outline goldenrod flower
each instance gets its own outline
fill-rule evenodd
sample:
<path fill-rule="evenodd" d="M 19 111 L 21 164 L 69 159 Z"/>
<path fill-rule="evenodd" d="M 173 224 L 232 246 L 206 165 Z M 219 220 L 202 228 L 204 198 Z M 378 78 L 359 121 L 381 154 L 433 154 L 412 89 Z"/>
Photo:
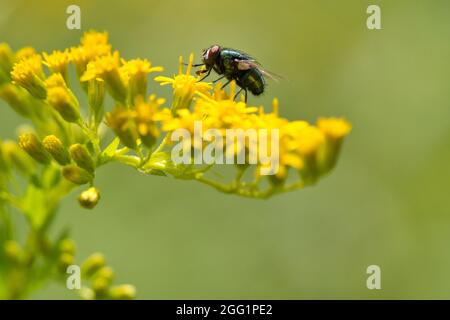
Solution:
<path fill-rule="evenodd" d="M 295 136 L 296 140 L 292 141 L 292 145 L 298 149 L 299 153 L 303 155 L 308 156 L 315 153 L 319 148 L 324 141 L 324 136 L 322 132 L 317 128 L 313 126 L 308 125 L 303 127 L 299 130 L 297 135 Z"/>
<path fill-rule="evenodd" d="M 351 124 L 344 119 L 334 118 L 319 118 L 317 122 L 318 128 L 328 137 L 335 139 L 340 139 L 348 135 L 351 130 Z"/>
<path fill-rule="evenodd" d="M 135 97 L 139 95 L 145 97 L 147 93 L 147 81 L 148 83 L 147 74 L 154 72 L 159 72 L 163 71 L 163 68 L 158 66 L 152 67 L 150 62 L 146 59 L 134 59 L 129 61 L 122 60 L 123 65 L 120 69 L 121 74 L 123 79 L 127 82 L 129 87 L 130 101 L 134 101 Z"/>
<path fill-rule="evenodd" d="M 143 101 L 142 96 L 138 96 L 135 102 L 134 113 L 137 131 L 141 139 L 143 144 L 147 146 L 148 148 L 152 147 L 156 139 L 159 135 L 159 130 L 156 124 L 155 119 L 161 105 L 165 103 L 165 99 L 157 99 L 155 95 L 151 95 L 146 103 Z"/>
<path fill-rule="evenodd" d="M 126 146 L 131 149 L 135 149 L 137 145 L 138 133 L 136 128 L 136 124 L 134 120 L 134 112 L 131 110 L 121 106 L 116 106 L 112 112 L 106 114 L 106 123 L 115 133 L 119 137 L 121 142 Z"/>
<path fill-rule="evenodd" d="M 108 34 L 105 30 L 105 32 L 99 32 L 94 30 L 90 30 L 86 32 L 85 32 L 82 37 L 80 41 L 81 45 L 84 47 L 93 47 L 99 45 L 104 45 L 108 44 Z"/>
<path fill-rule="evenodd" d="M 70 93 L 68 89 L 63 87 L 53 87 L 48 90 L 47 102 L 67 121 L 70 122 L 77 122 L 80 118 L 79 108 L 79 104 L 74 95 Z"/>
<path fill-rule="evenodd" d="M 84 34 L 81 40 L 81 45 L 77 47 L 72 47 L 70 50 L 70 55 L 71 61 L 75 64 L 78 76 L 81 77 L 85 71 L 86 67 L 89 62 L 94 60 L 99 57 L 111 54 L 111 46 L 108 42 L 108 36 L 107 32 L 100 33 L 92 30 Z"/>
<path fill-rule="evenodd" d="M 16 52 L 14 58 L 15 62 L 18 62 L 24 59 L 27 59 L 37 54 L 35 49 L 32 47 L 28 46 L 20 49 Z"/>
<path fill-rule="evenodd" d="M 121 75 L 119 71 L 120 63 L 119 51 L 116 51 L 112 54 L 100 57 L 95 60 L 90 62 L 87 66 L 86 71 L 80 79 L 82 82 L 87 81 L 94 79 L 102 80 L 106 82 L 107 88 L 109 92 L 117 102 L 126 103 L 127 91 L 125 80 Z"/>
<path fill-rule="evenodd" d="M 193 99 L 195 93 L 207 93 L 211 88 L 211 84 L 204 82 L 198 82 L 198 78 L 191 75 L 190 73 L 192 69 L 193 59 L 193 54 L 191 54 L 189 58 L 189 62 L 185 73 L 183 73 L 183 60 L 181 55 L 179 61 L 179 73 L 172 78 L 161 76 L 156 77 L 154 81 L 160 82 L 161 85 L 172 85 L 173 91 L 173 95 L 172 110 L 177 110 L 181 108 L 189 108 Z"/>
<path fill-rule="evenodd" d="M 343 138 L 348 135 L 351 130 L 351 124 L 344 119 L 334 118 L 319 118 L 317 122 L 318 128 L 324 133 L 325 137 L 325 144 L 322 150 L 318 156 L 318 161 L 322 171 L 327 172 L 331 170 L 335 165 L 337 161 L 339 153 Z"/>
<path fill-rule="evenodd" d="M 65 80 L 61 73 L 54 73 L 48 77 L 44 82 L 47 88 L 48 89 L 56 87 L 60 87 L 67 88 L 67 85 Z"/>
<path fill-rule="evenodd" d="M 212 127 L 220 129 L 233 128 L 244 128 L 248 127 L 249 115 L 255 113 L 259 108 L 248 106 L 245 102 L 241 101 L 237 102 L 233 100 L 234 94 L 236 86 L 235 82 L 233 81 L 230 87 L 230 97 L 226 99 L 215 100 L 201 93 L 199 93 L 200 98 L 196 102 L 194 108 L 194 112 L 197 113 L 208 123 L 208 127 Z"/>
<path fill-rule="evenodd" d="M 31 57 L 25 58 L 14 64 L 11 74 L 14 83 L 19 85 L 28 90 L 31 94 L 37 98 L 41 99 L 45 99 L 46 95 L 46 90 L 45 85 L 43 81 L 44 75 L 42 68 L 42 63 L 40 55 L 32 55 Z"/>
<path fill-rule="evenodd" d="M 63 51 L 58 50 L 54 51 L 50 54 L 43 52 L 44 62 L 53 73 L 60 73 L 67 81 L 67 66 L 70 60 L 70 56 L 68 51 L 67 49 Z"/>

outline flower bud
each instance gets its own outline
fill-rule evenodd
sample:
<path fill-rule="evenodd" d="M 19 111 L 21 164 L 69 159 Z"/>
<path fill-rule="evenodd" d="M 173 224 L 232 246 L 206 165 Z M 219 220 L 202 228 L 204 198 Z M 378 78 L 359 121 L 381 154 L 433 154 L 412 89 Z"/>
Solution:
<path fill-rule="evenodd" d="M 96 293 L 97 296 L 105 296 L 107 292 L 108 289 L 112 283 L 113 277 L 113 272 L 111 268 L 106 266 L 100 269 L 94 274 L 94 278 L 92 282 L 92 288 Z"/>
<path fill-rule="evenodd" d="M 298 151 L 302 157 L 304 165 L 299 171 L 302 178 L 306 183 L 315 183 L 319 175 L 317 164 L 317 154 L 319 150 L 322 146 L 324 142 L 324 136 L 322 132 L 317 128 L 309 125 L 300 129 L 298 141 L 296 141 Z"/>
<path fill-rule="evenodd" d="M 24 133 L 19 136 L 19 143 L 20 147 L 26 151 L 30 156 L 40 163 L 46 165 L 50 163 L 51 161 L 50 155 L 48 154 L 43 145 L 39 140 L 35 134 L 31 133 Z"/>
<path fill-rule="evenodd" d="M 61 165 L 66 165 L 70 163 L 70 157 L 69 153 L 62 143 L 57 137 L 53 135 L 49 135 L 43 139 L 43 145 L 45 149 L 55 160 L 57 162 Z"/>
<path fill-rule="evenodd" d="M 48 89 L 48 95 L 47 100 L 50 105 L 68 122 L 76 122 L 80 117 L 79 108 L 79 104 L 74 95 L 69 93 L 68 89 L 61 87 L 55 87 Z"/>
<path fill-rule="evenodd" d="M 98 277 L 106 279 L 110 282 L 112 281 L 114 277 L 114 273 L 111 267 L 105 266 L 104 266 L 96 272 L 95 277 Z"/>
<path fill-rule="evenodd" d="M 103 105 L 105 94 L 105 82 L 97 79 L 91 79 L 88 83 L 88 100 L 90 111 L 91 116 L 96 126 L 100 124 L 103 118 L 104 109 Z"/>
<path fill-rule="evenodd" d="M 101 278 L 94 278 L 92 282 L 92 289 L 93 289 L 95 293 L 97 298 L 104 297 L 108 291 L 110 284 L 107 279 Z"/>
<path fill-rule="evenodd" d="M 73 145 L 69 148 L 70 154 L 72 158 L 79 167 L 84 169 L 91 173 L 93 173 L 95 169 L 95 164 L 93 159 L 86 147 L 83 145 L 78 143 Z"/>
<path fill-rule="evenodd" d="M 90 288 L 86 287 L 82 287 L 79 291 L 79 295 L 80 295 L 82 299 L 89 300 L 94 300 L 96 297 L 95 292 Z"/>
<path fill-rule="evenodd" d="M 350 123 L 343 119 L 333 118 L 319 118 L 317 122 L 318 128 L 324 133 L 325 137 L 325 144 L 318 156 L 318 160 L 320 167 L 323 172 L 327 172 L 331 170 L 335 165 L 337 161 L 339 153 L 343 138 L 351 132 L 351 127 Z"/>
<path fill-rule="evenodd" d="M 35 171 L 35 166 L 31 157 L 14 142 L 12 141 L 4 141 L 2 147 L 5 159 L 8 165 L 16 168 L 19 172 L 28 177 L 34 175 Z"/>
<path fill-rule="evenodd" d="M 90 209 L 91 209 L 95 208 L 98 203 L 100 199 L 100 194 L 96 188 L 92 187 L 87 190 L 82 192 L 79 197 L 78 200 L 80 204 L 83 208 Z"/>
<path fill-rule="evenodd" d="M 17 264 L 21 264 L 25 259 L 25 254 L 20 246 L 17 242 L 12 240 L 9 240 L 4 243 L 4 252 L 7 259 L 12 263 Z"/>
<path fill-rule="evenodd" d="M 76 246 L 73 240 L 66 238 L 60 241 L 58 248 L 61 253 L 67 253 L 73 255 L 74 255 L 76 250 Z"/>
<path fill-rule="evenodd" d="M 135 149 L 137 145 L 138 134 L 131 110 L 127 109 L 123 107 L 116 107 L 112 112 L 107 114 L 106 117 L 107 124 L 115 133 L 120 139 L 122 144 L 131 149 Z"/>
<path fill-rule="evenodd" d="M 104 255 L 100 253 L 94 253 L 85 260 L 82 265 L 81 268 L 82 273 L 88 278 L 92 276 L 103 267 L 105 266 L 106 262 Z"/>
<path fill-rule="evenodd" d="M 77 166 L 73 165 L 68 165 L 63 168 L 62 173 L 65 178 L 75 184 L 81 185 L 86 184 L 91 182 L 94 178 L 93 174 L 92 174 L 85 170 Z"/>
<path fill-rule="evenodd" d="M 0 89 L 0 97 L 7 102 L 10 107 L 16 112 L 20 115 L 24 117 L 29 117 L 32 113 L 28 99 L 29 95 L 26 90 L 22 88 L 12 84 L 8 83 L 3 85 Z"/>
<path fill-rule="evenodd" d="M 73 265 L 75 262 L 75 258 L 72 254 L 63 252 L 59 257 L 58 260 L 58 268 L 63 272 L 65 272 L 66 271 L 68 266 Z"/>
<path fill-rule="evenodd" d="M 14 56 L 12 51 L 8 44 L 4 43 L 0 43 L 0 83 L 10 81 L 10 72 L 12 68 Z"/>
<path fill-rule="evenodd" d="M 109 295 L 111 299 L 118 300 L 127 300 L 134 299 L 136 296 L 136 290 L 134 286 L 127 284 L 123 285 L 121 285 L 112 287 L 109 291 Z"/>

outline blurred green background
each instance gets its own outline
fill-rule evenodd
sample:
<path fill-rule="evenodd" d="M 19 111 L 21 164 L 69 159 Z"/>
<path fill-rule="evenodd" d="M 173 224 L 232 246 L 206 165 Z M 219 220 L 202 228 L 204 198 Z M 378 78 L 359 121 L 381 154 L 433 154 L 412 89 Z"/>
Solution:
<path fill-rule="evenodd" d="M 196 53 L 214 43 L 238 48 L 253 54 L 267 67 L 286 78 L 280 84 L 272 83 L 262 98 L 251 98 L 251 102 L 269 105 L 273 96 L 280 98 L 282 116 L 314 121 L 318 116 L 345 116 L 355 127 L 346 141 L 340 161 L 334 172 L 315 187 L 275 197 L 266 201 L 244 199 L 219 193 L 203 185 L 166 178 L 145 176 L 125 167 L 112 165 L 99 170 L 97 184 L 104 197 L 97 209 L 91 213 L 78 207 L 75 193 L 63 203 L 54 231 L 69 225 L 78 244 L 80 259 L 95 251 L 103 251 L 117 275 L 117 282 L 137 285 L 139 298 L 276 298 L 302 299 L 307 298 L 450 298 L 450 89 L 450 2 L 446 0 L 384 1 L 347 0 L 269 1 L 178 1 L 172 0 L 132 1 L 36 1 L 0 0 L 0 41 L 6 41 L 15 49 L 29 44 L 45 52 L 77 44 L 82 33 L 92 28 L 109 31 L 112 44 L 126 58 L 141 57 L 166 67 L 165 75 L 176 73 L 178 55 Z M 0 138 L 15 138 L 16 127 L 23 122 L 4 103 L 0 102 Z M 366 9 L 369 4 L 379 4 L 382 10 L 382 30 L 369 31 L 366 27 Z M 382 272 L 382 290 L 366 289 L 366 267 L 373 264 L 380 265 Z M 81 6 L 82 30 L 68 30 L 65 26 L 69 3 Z M 76 298 L 75 294 L 54 283 L 31 298 Z M 151 91 L 167 97 L 170 89 L 152 84 Z"/>

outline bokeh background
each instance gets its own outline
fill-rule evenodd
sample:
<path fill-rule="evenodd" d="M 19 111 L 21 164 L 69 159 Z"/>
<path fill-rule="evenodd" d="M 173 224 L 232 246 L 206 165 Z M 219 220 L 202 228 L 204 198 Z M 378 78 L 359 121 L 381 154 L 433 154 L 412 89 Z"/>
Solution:
<path fill-rule="evenodd" d="M 253 54 L 269 69 L 284 76 L 284 82 L 270 84 L 266 94 L 252 102 L 268 105 L 274 95 L 280 98 L 282 115 L 291 119 L 315 120 L 318 116 L 344 116 L 352 122 L 354 129 L 346 141 L 339 164 L 333 173 L 312 188 L 278 196 L 266 201 L 244 199 L 223 194 L 197 183 L 143 175 L 120 165 L 107 166 L 98 173 L 97 184 L 104 197 L 94 212 L 80 209 L 75 194 L 64 201 L 54 230 L 69 226 L 79 248 L 78 257 L 83 258 L 95 251 L 104 252 L 117 275 L 117 283 L 131 283 L 137 286 L 139 299 L 184 298 L 286 298 L 290 299 L 319 298 L 450 298 L 450 24 L 450 2 L 446 0 L 382 1 L 349 0 L 203 1 L 154 0 L 150 1 L 34 1 L 0 0 L 0 41 L 6 41 L 15 49 L 29 44 L 44 52 L 77 44 L 83 31 L 93 29 L 109 31 L 112 44 L 126 58 L 141 57 L 166 67 L 166 75 L 176 73 L 178 56 L 196 53 L 214 43 L 235 47 Z M 15 138 L 16 127 L 23 122 L 4 103 L 0 101 L 0 138 Z M 369 4 L 379 4 L 382 10 L 382 30 L 371 31 L 366 28 L 366 9 Z M 76 298 L 75 294 L 58 284 L 51 284 L 31 298 Z M 380 265 L 382 272 L 382 290 L 366 289 L 366 267 L 373 264 Z M 69 3 L 81 6 L 82 30 L 68 30 L 65 25 Z M 167 97 L 169 90 L 153 84 L 150 90 Z"/>

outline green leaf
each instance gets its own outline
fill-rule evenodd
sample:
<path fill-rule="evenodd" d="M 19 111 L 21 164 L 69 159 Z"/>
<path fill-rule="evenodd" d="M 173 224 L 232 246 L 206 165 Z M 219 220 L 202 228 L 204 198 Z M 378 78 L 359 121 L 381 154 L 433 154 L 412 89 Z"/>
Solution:
<path fill-rule="evenodd" d="M 120 144 L 120 140 L 117 136 L 104 150 L 102 153 L 102 157 L 106 157 L 109 158 L 113 157 L 118 148 Z"/>

